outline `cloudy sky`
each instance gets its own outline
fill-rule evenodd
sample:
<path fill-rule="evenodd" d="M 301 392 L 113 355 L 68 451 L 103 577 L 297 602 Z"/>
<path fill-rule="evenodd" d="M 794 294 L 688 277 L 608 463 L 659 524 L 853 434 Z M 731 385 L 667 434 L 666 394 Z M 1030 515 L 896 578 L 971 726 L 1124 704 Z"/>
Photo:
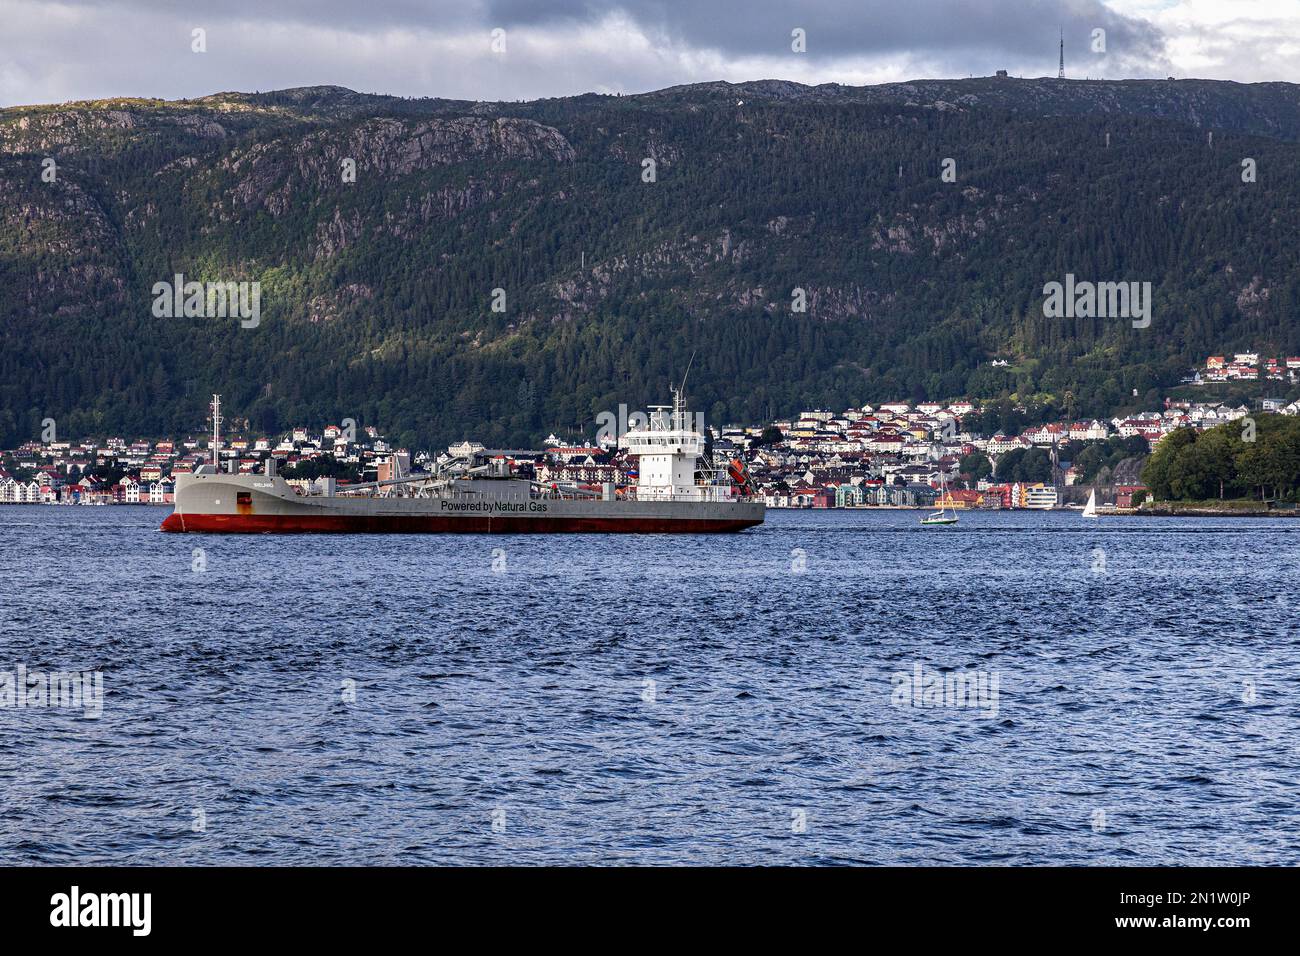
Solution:
<path fill-rule="evenodd" d="M 806 82 L 875 83 L 918 78 L 987 75 L 1002 67 L 1019 76 L 1055 75 L 1059 29 L 1065 30 L 1067 74 L 1076 77 L 1204 77 L 1243 81 L 1300 80 L 1300 0 L 802 0 L 793 4 L 771 0 L 62 0 L 0 0 L 0 106 L 123 95 L 177 98 L 230 90 L 264 90 L 331 83 L 369 92 L 475 99 L 524 99 L 589 92 L 636 92 L 696 81 L 780 78 Z M 794 29 L 806 31 L 806 53 L 791 50 Z M 1093 51 L 1093 30 L 1105 30 L 1105 52 Z M 193 52 L 195 29 L 205 31 L 206 52 Z M 504 50 L 493 48 L 493 30 L 503 30 Z"/>

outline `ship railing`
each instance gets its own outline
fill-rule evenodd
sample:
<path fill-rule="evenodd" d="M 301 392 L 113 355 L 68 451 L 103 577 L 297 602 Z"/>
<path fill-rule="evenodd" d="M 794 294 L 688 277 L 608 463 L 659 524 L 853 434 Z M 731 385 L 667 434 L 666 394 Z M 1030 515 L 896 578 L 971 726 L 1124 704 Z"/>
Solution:
<path fill-rule="evenodd" d="M 705 502 L 732 501 L 735 497 L 732 487 L 697 482 L 691 492 L 680 493 L 641 489 L 637 486 L 631 486 L 621 490 L 621 495 L 627 500 L 653 501 L 657 502 L 672 501 Z"/>

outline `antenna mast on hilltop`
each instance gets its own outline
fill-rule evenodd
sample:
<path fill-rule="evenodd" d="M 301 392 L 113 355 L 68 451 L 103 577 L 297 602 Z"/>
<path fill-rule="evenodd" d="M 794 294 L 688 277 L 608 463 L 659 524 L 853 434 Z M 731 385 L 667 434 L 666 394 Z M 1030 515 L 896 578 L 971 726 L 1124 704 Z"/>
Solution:
<path fill-rule="evenodd" d="M 1061 30 L 1059 52 L 1059 58 L 1058 79 L 1065 79 L 1064 61 L 1063 27 Z"/>
<path fill-rule="evenodd" d="M 219 470 L 220 426 L 222 422 L 222 418 L 220 414 L 220 396 L 217 394 L 213 394 L 213 400 L 211 404 L 213 425 L 212 454 L 212 462 L 214 469 Z"/>

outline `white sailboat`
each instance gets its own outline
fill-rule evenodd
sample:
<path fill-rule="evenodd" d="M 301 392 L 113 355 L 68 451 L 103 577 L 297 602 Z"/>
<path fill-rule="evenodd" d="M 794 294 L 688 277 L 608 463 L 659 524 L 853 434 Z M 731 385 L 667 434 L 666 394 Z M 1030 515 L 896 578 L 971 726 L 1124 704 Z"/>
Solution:
<path fill-rule="evenodd" d="M 1082 517 L 1087 518 L 1098 518 L 1096 496 L 1095 489 L 1093 489 L 1082 513 Z"/>
<path fill-rule="evenodd" d="M 953 525 L 959 522 L 954 508 L 950 511 L 942 505 L 946 494 L 946 481 L 941 474 L 941 486 L 939 499 L 940 510 L 921 519 L 920 524 L 924 526 L 943 525 Z"/>

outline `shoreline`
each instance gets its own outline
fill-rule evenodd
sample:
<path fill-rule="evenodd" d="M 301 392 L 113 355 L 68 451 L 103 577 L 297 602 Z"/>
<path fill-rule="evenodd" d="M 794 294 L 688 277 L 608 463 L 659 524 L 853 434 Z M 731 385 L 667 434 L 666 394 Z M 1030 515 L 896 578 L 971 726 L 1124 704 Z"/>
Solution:
<path fill-rule="evenodd" d="M 0 507 L 139 507 L 165 508 L 173 506 L 172 502 L 120 502 L 116 501 L 106 502 L 101 501 L 87 502 L 58 501 L 54 502 L 16 502 L 6 501 L 0 503 Z"/>
<path fill-rule="evenodd" d="M 1231 517 L 1252 518 L 1270 517 L 1277 518 L 1300 518 L 1300 507 L 1283 509 L 1254 508 L 1173 507 L 1166 503 L 1158 507 L 1098 510 L 1098 517 L 1182 517 L 1213 518 Z M 172 502 L 0 502 L 0 507 L 80 508 L 89 507 L 120 507 L 173 508 Z M 816 508 L 812 506 L 796 507 L 769 507 L 767 511 L 784 512 L 843 512 L 848 513 L 906 511 L 919 512 L 936 510 L 929 506 L 887 505 Z M 978 508 L 958 509 L 958 514 L 1002 513 L 1007 512 L 1046 513 L 1079 513 L 1081 509 L 1074 507 L 1057 507 L 1048 509 L 1034 508 Z"/>
<path fill-rule="evenodd" d="M 1286 518 L 1300 518 L 1300 509 L 1293 508 L 1279 509 L 1272 509 L 1265 507 L 1243 508 L 1220 508 L 1197 506 L 1183 507 L 1171 506 L 1166 503 L 1158 506 L 1133 509 L 1115 513 L 1135 516 L 1154 517 L 1233 517 L 1252 518 L 1263 517 Z"/>

